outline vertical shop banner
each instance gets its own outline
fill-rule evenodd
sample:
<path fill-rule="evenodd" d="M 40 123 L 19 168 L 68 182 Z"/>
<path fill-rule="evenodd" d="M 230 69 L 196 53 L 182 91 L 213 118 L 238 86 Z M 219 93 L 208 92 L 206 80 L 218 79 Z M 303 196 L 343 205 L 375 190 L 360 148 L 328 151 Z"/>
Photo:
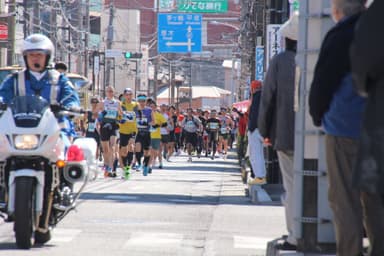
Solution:
<path fill-rule="evenodd" d="M 279 30 L 281 26 L 281 24 L 269 24 L 271 25 L 267 25 L 267 32 L 266 45 L 267 43 L 266 52 L 266 70 L 268 69 L 269 63 L 269 62 L 272 58 L 272 57 L 281 52 L 282 48 L 282 41 L 281 36 Z"/>
<path fill-rule="evenodd" d="M 256 46 L 255 57 L 255 69 L 256 67 L 255 74 L 255 79 L 261 81 L 263 81 L 264 77 L 264 46 Z"/>
<path fill-rule="evenodd" d="M 148 71 L 149 51 L 148 44 L 143 44 L 145 43 L 141 44 L 140 51 L 142 53 L 142 57 L 140 61 L 140 83 L 139 90 L 142 91 L 148 92 Z"/>

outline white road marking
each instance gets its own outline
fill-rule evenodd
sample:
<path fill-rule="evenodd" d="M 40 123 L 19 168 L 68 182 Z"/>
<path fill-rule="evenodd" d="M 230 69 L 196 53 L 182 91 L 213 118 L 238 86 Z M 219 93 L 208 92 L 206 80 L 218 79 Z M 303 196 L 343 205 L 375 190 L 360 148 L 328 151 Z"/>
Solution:
<path fill-rule="evenodd" d="M 267 243 L 275 239 L 271 238 L 260 237 L 244 236 L 234 236 L 234 248 L 243 249 L 267 249 Z"/>
<path fill-rule="evenodd" d="M 52 234 L 52 239 L 49 241 L 54 243 L 57 242 L 70 242 L 82 231 L 79 229 L 74 229 L 58 228 L 54 228 Z"/>
<path fill-rule="evenodd" d="M 155 247 L 162 246 L 173 246 L 171 247 L 179 246 L 183 237 L 183 235 L 182 234 L 172 233 L 148 233 L 136 232 L 138 233 L 133 233 L 131 234 L 131 238 L 125 243 L 124 247 L 137 246 Z"/>

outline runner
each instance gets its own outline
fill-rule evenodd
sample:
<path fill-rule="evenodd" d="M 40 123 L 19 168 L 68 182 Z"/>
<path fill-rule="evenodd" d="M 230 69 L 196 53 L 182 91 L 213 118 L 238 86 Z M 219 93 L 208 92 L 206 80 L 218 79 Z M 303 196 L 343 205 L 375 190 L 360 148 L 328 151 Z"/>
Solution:
<path fill-rule="evenodd" d="M 215 157 L 215 155 L 217 147 L 218 136 L 218 132 L 220 128 L 220 120 L 216 117 L 217 113 L 216 110 L 211 110 L 210 117 L 207 121 L 206 128 L 208 135 L 208 141 L 209 149 L 211 152 L 211 159 L 213 160 Z"/>
<path fill-rule="evenodd" d="M 205 130 L 206 123 L 206 119 L 205 119 L 203 111 L 201 109 L 197 109 L 198 117 L 202 125 L 201 125 L 200 129 L 197 134 L 197 157 L 200 158 L 204 147 L 204 138 L 203 138 Z"/>
<path fill-rule="evenodd" d="M 139 165 L 141 165 L 141 151 L 143 150 L 144 157 L 143 168 L 143 176 L 147 176 L 149 169 L 148 165 L 150 158 L 150 150 L 149 152 L 151 142 L 150 131 L 150 125 L 154 125 L 153 121 L 154 119 L 152 109 L 146 106 L 147 95 L 143 94 L 139 94 L 137 97 L 138 107 L 136 111 L 135 110 L 138 132 L 136 138 L 135 152 L 136 156 L 136 160 Z"/>
<path fill-rule="evenodd" d="M 130 171 L 133 158 L 134 154 L 135 144 L 135 140 L 137 132 L 136 116 L 135 112 L 137 109 L 137 103 L 132 101 L 133 92 L 131 88 L 126 88 L 123 93 L 123 99 L 121 105 L 123 113 L 120 123 L 119 127 L 120 139 L 119 161 L 120 165 L 124 172 L 123 178 L 128 179 L 130 175 Z"/>
<path fill-rule="evenodd" d="M 114 88 L 109 85 L 106 89 L 106 97 L 103 102 L 100 102 L 98 107 L 100 111 L 99 118 L 101 121 L 100 127 L 101 143 L 103 151 L 104 165 L 104 177 L 116 177 L 116 173 L 112 171 L 113 163 L 115 156 L 118 125 L 117 121 L 118 117 L 122 114 L 122 110 L 120 104 L 118 100 L 114 98 Z"/>
<path fill-rule="evenodd" d="M 170 139 L 168 145 L 168 150 L 167 161 L 170 162 L 170 158 L 173 154 L 174 152 L 176 139 L 175 130 L 177 126 L 178 120 L 176 113 L 175 114 L 176 109 L 174 106 L 170 106 L 169 109 L 169 115 L 172 122 L 170 126 Z"/>
<path fill-rule="evenodd" d="M 177 117 L 177 121 L 175 127 L 175 147 L 176 155 L 180 155 L 181 151 L 181 142 L 182 128 L 180 125 L 184 118 L 184 115 L 181 114 L 178 108 L 175 113 Z"/>
<path fill-rule="evenodd" d="M 167 159 L 168 147 L 168 143 L 170 139 L 169 132 L 170 134 L 170 129 L 167 124 L 168 124 L 171 119 L 170 120 L 169 116 L 167 112 L 168 111 L 168 107 L 166 104 L 162 104 L 160 108 L 160 113 L 162 114 L 166 121 L 166 124 L 161 126 L 160 130 L 161 134 L 160 153 L 162 153 L 162 158 Z M 162 162 L 162 160 L 161 160 L 159 168 L 161 169 L 163 167 Z"/>
<path fill-rule="evenodd" d="M 201 123 L 199 119 L 193 116 L 193 112 L 192 108 L 188 108 L 187 111 L 187 115 L 184 119 L 181 125 L 185 133 L 185 139 L 187 148 L 188 158 L 188 162 L 192 162 L 192 151 L 196 148 L 197 140 L 197 133 L 201 128 Z"/>
<path fill-rule="evenodd" d="M 91 98 L 91 110 L 88 110 L 85 117 L 86 130 L 85 131 L 85 137 L 95 139 L 96 143 L 97 143 L 96 154 L 96 159 L 99 159 L 99 156 L 101 156 L 100 151 L 100 142 L 99 123 L 97 122 L 98 118 L 98 114 L 99 114 L 97 106 L 99 103 L 99 99 L 95 96 Z"/>
<path fill-rule="evenodd" d="M 159 168 L 161 169 L 163 168 L 162 163 L 162 157 L 160 147 L 161 137 L 161 126 L 162 126 L 167 123 L 167 121 L 163 115 L 157 110 L 157 106 L 155 101 L 151 100 L 150 102 L 149 100 L 149 106 L 151 107 L 154 119 L 154 124 L 151 128 L 151 157 L 149 165 L 149 173 L 151 173 L 152 169 L 155 164 L 157 157 L 159 160 Z"/>
<path fill-rule="evenodd" d="M 228 147 L 228 141 L 233 126 L 233 122 L 231 118 L 227 115 L 226 108 L 221 108 L 221 110 L 219 114 L 220 125 L 219 136 L 219 153 L 220 151 L 224 159 L 226 159 L 227 155 Z"/>
<path fill-rule="evenodd" d="M 208 133 L 206 128 L 207 126 L 207 120 L 208 120 L 210 116 L 210 112 L 207 110 L 205 110 L 203 114 L 205 120 L 203 130 L 203 145 L 205 152 L 205 157 L 207 157 L 209 152 L 208 137 Z"/>

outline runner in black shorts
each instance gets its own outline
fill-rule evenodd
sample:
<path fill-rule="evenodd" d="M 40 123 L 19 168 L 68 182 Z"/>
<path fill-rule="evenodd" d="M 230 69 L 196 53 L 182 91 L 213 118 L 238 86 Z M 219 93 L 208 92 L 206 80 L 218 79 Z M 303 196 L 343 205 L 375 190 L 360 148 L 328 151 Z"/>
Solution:
<path fill-rule="evenodd" d="M 94 138 L 97 143 L 96 155 L 96 159 L 99 159 L 100 151 L 100 137 L 98 129 L 98 125 L 97 120 L 98 116 L 97 105 L 99 101 L 97 97 L 92 97 L 91 100 L 91 110 L 87 111 L 86 120 L 85 120 L 87 127 L 85 133 L 85 137 L 90 138 Z"/>
<path fill-rule="evenodd" d="M 192 162 L 192 150 L 196 148 L 197 140 L 197 133 L 200 129 L 201 128 L 201 124 L 200 120 L 192 115 L 194 111 L 190 108 L 188 108 L 187 113 L 182 123 L 183 130 L 185 133 L 185 137 L 187 148 L 189 159 L 188 157 L 188 162 Z"/>
<path fill-rule="evenodd" d="M 169 115 L 172 121 L 172 126 L 170 130 L 169 136 L 168 151 L 168 155 L 167 160 L 169 161 L 174 152 L 176 139 L 175 130 L 176 127 L 178 122 L 178 118 L 175 112 L 176 110 L 177 109 L 173 106 L 170 106 L 169 109 Z"/>
<path fill-rule="evenodd" d="M 137 131 L 136 116 L 135 111 L 138 107 L 136 102 L 132 101 L 133 93 L 132 89 L 126 88 L 123 93 L 124 101 L 121 103 L 123 114 L 121 118 L 119 126 L 120 138 L 120 146 L 119 155 L 120 165 L 124 172 L 124 178 L 128 179 L 130 175 L 131 164 L 132 164 L 135 147 L 135 140 Z"/>
<path fill-rule="evenodd" d="M 135 110 L 138 132 L 136 138 L 136 145 L 135 149 L 136 153 L 136 161 L 140 166 L 141 158 L 141 150 L 143 150 L 144 157 L 143 174 L 145 176 L 147 176 L 149 169 L 148 165 L 150 158 L 150 150 L 149 152 L 151 142 L 150 131 L 150 125 L 154 124 L 153 120 L 154 120 L 153 114 L 151 108 L 146 106 L 146 102 L 147 98 L 145 94 L 141 94 L 137 96 L 138 107 L 136 111 Z"/>
<path fill-rule="evenodd" d="M 120 104 L 120 101 L 114 98 L 114 88 L 109 85 L 106 89 L 107 96 L 103 102 L 99 103 L 100 117 L 101 120 L 100 131 L 101 144 L 103 149 L 104 165 L 105 173 L 104 171 L 104 176 L 109 177 L 114 177 L 117 175 L 112 172 L 113 163 L 115 158 L 116 146 L 116 142 L 117 132 L 119 127 L 117 121 L 119 116 L 121 116 L 122 112 Z"/>
<path fill-rule="evenodd" d="M 217 147 L 218 136 L 218 132 L 220 128 L 220 120 L 216 118 L 216 110 L 212 110 L 210 114 L 210 118 L 208 119 L 206 124 L 206 128 L 208 135 L 208 144 L 212 154 L 211 158 L 212 160 L 214 159 Z"/>

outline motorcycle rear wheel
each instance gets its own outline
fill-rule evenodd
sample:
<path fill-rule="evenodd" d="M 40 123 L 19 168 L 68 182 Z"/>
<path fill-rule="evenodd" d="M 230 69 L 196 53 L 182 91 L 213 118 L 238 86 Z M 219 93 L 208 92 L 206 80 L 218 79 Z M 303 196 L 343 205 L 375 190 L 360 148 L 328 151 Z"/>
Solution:
<path fill-rule="evenodd" d="M 33 244 L 33 233 L 35 218 L 34 194 L 35 182 L 34 178 L 30 177 L 16 177 L 16 188 L 15 207 L 14 220 L 15 218 L 14 227 L 17 247 L 23 249 L 30 249 Z"/>

